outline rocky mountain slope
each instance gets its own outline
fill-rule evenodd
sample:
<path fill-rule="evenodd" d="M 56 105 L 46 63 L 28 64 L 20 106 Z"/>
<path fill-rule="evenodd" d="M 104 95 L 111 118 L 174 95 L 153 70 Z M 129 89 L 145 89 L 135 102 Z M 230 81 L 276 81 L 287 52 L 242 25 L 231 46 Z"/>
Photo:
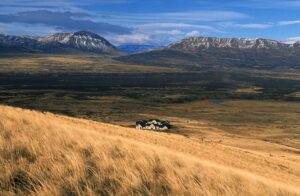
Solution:
<path fill-rule="evenodd" d="M 5 35 L 1 34 L 0 37 L 0 53 L 30 53 L 49 52 L 54 51 L 61 52 L 64 48 L 65 47 L 61 44 L 56 42 L 48 43 L 44 43 L 39 41 L 34 37 L 25 36 L 21 36 Z"/>
<path fill-rule="evenodd" d="M 245 49 L 289 49 L 294 48 L 294 44 L 286 44 L 275 40 L 261 39 L 257 39 L 235 38 L 224 38 L 204 37 L 191 37 L 184 39 L 177 43 L 171 45 L 166 48 L 173 49 L 177 49 L 190 50 L 204 48 L 209 49 L 207 48 L 212 48 Z M 297 47 L 296 44 L 295 47 Z"/>
<path fill-rule="evenodd" d="M 201 69 L 201 68 L 226 66 L 267 68 L 274 67 L 291 67 L 295 68 L 300 67 L 300 46 L 299 42 L 292 44 L 288 44 L 273 40 L 263 39 L 228 38 L 196 37 L 192 37 L 181 40 L 179 43 L 172 44 L 162 49 L 152 51 L 118 58 L 119 61 L 134 63 L 142 63 L 148 65 L 159 65 L 175 67 L 185 67 L 189 69 Z"/>
<path fill-rule="evenodd" d="M 87 31 L 78 31 L 80 32 L 70 33 L 59 33 L 52 35 L 44 37 L 38 38 L 38 41 L 45 43 L 55 43 L 57 42 L 67 47 L 73 48 L 85 51 L 87 51 L 105 53 L 113 53 L 117 51 L 118 49 L 102 37 L 95 33 Z"/>
<path fill-rule="evenodd" d="M 42 37 L 18 36 L 4 35 L 0 35 L 0 53 L 12 53 L 16 52 L 31 53 L 52 53 L 75 52 L 89 52 L 111 54 L 116 54 L 120 53 L 118 49 L 102 37 L 93 32 L 85 31 L 81 31 L 73 33 L 57 33 L 53 35 Z"/>

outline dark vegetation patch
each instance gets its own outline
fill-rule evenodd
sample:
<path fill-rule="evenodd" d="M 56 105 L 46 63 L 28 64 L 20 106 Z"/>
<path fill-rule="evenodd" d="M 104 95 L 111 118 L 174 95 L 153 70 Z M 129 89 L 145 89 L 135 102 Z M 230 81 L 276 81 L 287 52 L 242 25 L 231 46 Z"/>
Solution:
<path fill-rule="evenodd" d="M 121 147 L 115 146 L 114 147 L 110 149 L 110 153 L 108 153 L 111 157 L 111 158 L 115 160 L 116 159 L 121 159 L 125 158 L 126 154 L 126 153 L 123 152 L 122 149 L 119 148 Z"/>
<path fill-rule="evenodd" d="M 189 70 L 195 70 L 208 69 L 213 67 L 218 68 L 226 67 L 230 68 L 235 67 L 243 68 L 247 67 L 254 68 L 274 68 L 278 67 L 285 68 L 294 68 L 299 69 L 300 62 L 299 51 L 268 49 L 244 49 L 212 48 L 208 49 L 206 48 L 190 51 L 186 51 L 181 48 L 179 49 L 173 49 L 155 50 L 147 52 L 118 57 L 115 59 L 129 64 L 138 64 L 155 66 L 176 67 L 180 67 Z"/>
<path fill-rule="evenodd" d="M 4 138 L 6 140 L 10 140 L 12 136 L 11 132 L 8 131 L 4 129 L 4 127 L 0 121 L 0 136 Z"/>
<path fill-rule="evenodd" d="M 166 173 L 166 169 L 164 168 L 162 163 L 161 162 L 160 158 L 157 156 L 155 156 L 153 171 L 153 172 L 155 179 L 156 179 L 162 176 Z"/>
<path fill-rule="evenodd" d="M 199 175 L 195 174 L 194 175 L 194 181 L 199 185 L 201 185 L 202 180 L 201 182 L 201 177 Z"/>
<path fill-rule="evenodd" d="M 92 147 L 87 147 L 89 148 L 84 148 L 82 151 L 83 154 L 85 158 L 90 159 L 93 155 L 94 151 Z"/>
<path fill-rule="evenodd" d="M 70 183 L 66 183 L 62 186 L 61 191 L 61 195 L 70 196 L 78 196 L 79 194 L 77 192 L 76 187 L 70 184 Z"/>
<path fill-rule="evenodd" d="M 150 193 L 150 195 L 170 195 L 172 190 L 171 187 L 171 186 L 164 176 L 166 175 L 166 169 L 158 156 L 155 156 L 154 158 L 153 175 L 154 181 L 152 182 L 150 182 L 144 179 L 142 179 L 142 181 L 140 185 L 135 191 L 139 192 L 140 193 Z"/>
<path fill-rule="evenodd" d="M 121 186 L 121 180 L 112 177 L 108 177 L 111 173 L 110 169 L 109 168 L 103 169 L 97 166 L 96 159 L 93 149 L 90 147 L 82 149 L 82 152 L 85 163 L 85 178 L 83 179 L 79 179 L 78 184 L 78 188 L 83 192 L 87 191 L 87 187 L 91 188 L 96 195 L 104 195 L 102 196 L 111 195 L 115 195 L 118 191 Z M 119 155 L 117 151 L 117 153 L 111 156 L 118 156 L 119 159 Z M 115 147 L 112 151 L 112 153 L 116 153 L 114 150 L 116 149 Z"/>
<path fill-rule="evenodd" d="M 93 160 L 87 160 L 85 163 L 85 175 L 87 179 L 91 179 L 93 177 L 97 177 L 100 173 L 101 171 L 99 167 L 98 169 L 96 162 Z"/>
<path fill-rule="evenodd" d="M 35 162 L 37 158 L 36 155 L 29 150 L 28 147 L 22 146 L 17 146 L 12 149 L 3 149 L 1 150 L 1 154 L 4 159 L 13 161 L 17 161 L 22 158 L 27 160 L 29 163 L 33 163 Z"/>
<path fill-rule="evenodd" d="M 16 97 L 10 102 L 22 101 L 17 98 L 39 99 L 41 97 L 45 97 L 52 101 L 51 99 L 60 98 L 65 101 L 63 97 L 68 97 L 78 101 L 87 100 L 91 96 L 121 96 L 143 100 L 150 95 L 151 100 L 163 100 L 167 97 L 165 101 L 172 101 L 172 99 L 168 99 L 168 95 L 174 95 L 179 94 L 180 102 L 187 102 L 200 99 L 225 98 L 248 99 L 287 99 L 287 95 L 296 92 L 300 90 L 300 81 L 295 80 L 257 77 L 245 74 L 238 74 L 218 72 L 205 72 L 201 73 L 172 73 L 164 74 L 160 73 L 152 74 L 61 74 L 37 74 L 33 75 L 19 74 L 9 74 L 1 75 L 0 80 L 0 87 L 2 87 L 0 97 L 1 103 L 9 102 L 8 98 Z M 246 82 L 250 86 L 258 86 L 264 89 L 261 94 L 240 94 L 229 91 L 243 86 Z"/>
<path fill-rule="evenodd" d="M 184 103 L 196 100 L 215 99 L 241 99 L 264 100 L 280 100 L 299 101 L 300 98 L 289 96 L 289 94 L 300 91 L 300 81 L 284 79 L 257 77 L 251 75 L 216 72 L 206 72 L 202 73 L 188 73 L 148 74 L 48 74 L 37 74 L 33 75 L 19 74 L 9 74 L 1 75 L 0 80 L 0 86 L 2 89 L 0 95 L 0 103 L 43 110 L 47 109 L 47 105 L 58 103 L 70 103 L 78 101 L 94 101 L 87 98 L 94 96 L 123 96 L 141 101 L 145 104 L 150 103 Z M 233 92 L 232 90 L 240 87 L 246 83 L 250 86 L 258 86 L 264 89 L 261 94 L 242 94 Z M 177 97 L 170 97 L 170 95 L 181 95 Z M 61 111 L 64 113 L 72 113 L 69 111 Z M 52 107 L 55 112 L 59 109 Z"/>
<path fill-rule="evenodd" d="M 142 73 L 136 74 L 132 73 L 122 74 L 66 74 L 0 74 L 0 103 L 19 107 L 52 112 L 77 117 L 84 118 L 116 124 L 120 124 L 125 121 L 130 121 L 133 125 L 136 120 L 141 118 L 140 114 L 147 114 L 173 116 L 180 115 L 184 113 L 173 113 L 165 109 L 169 106 L 180 106 L 180 104 L 204 100 L 269 100 L 299 102 L 300 97 L 290 96 L 292 93 L 300 91 L 300 80 L 287 79 L 272 77 L 263 77 L 250 72 L 210 71 L 210 70 L 202 72 L 168 73 Z M 236 89 L 253 86 L 259 87 L 263 89 L 260 93 L 237 93 Z M 212 116 L 203 115 L 204 118 L 215 118 Z M 174 128 L 173 131 L 178 130 Z"/>
<path fill-rule="evenodd" d="M 106 177 L 102 179 L 100 179 L 100 183 L 94 184 L 96 185 L 93 189 L 94 191 L 102 196 L 111 195 L 115 195 L 117 194 L 120 187 L 121 187 L 121 184 L 117 179 Z"/>
<path fill-rule="evenodd" d="M 171 195 L 172 191 L 171 187 L 165 180 L 154 182 L 147 181 L 143 180 L 137 187 L 132 187 L 131 193 L 132 191 L 133 195 L 141 195 L 146 196 L 155 195 L 159 195 L 166 196 Z"/>
<path fill-rule="evenodd" d="M 97 178 L 100 174 L 101 170 L 100 169 L 97 165 L 95 158 L 94 151 L 92 147 L 87 147 L 82 150 L 83 158 L 83 159 L 85 163 L 85 169 L 84 174 L 85 172 L 85 177 L 86 179 L 90 179 Z"/>
<path fill-rule="evenodd" d="M 101 195 L 105 196 L 110 195 L 115 195 L 122 191 L 122 179 L 116 176 L 112 175 L 113 171 L 113 167 L 103 168 L 99 167 L 95 160 L 96 156 L 92 148 L 88 147 L 82 149 L 82 156 L 85 163 L 85 174 L 83 178 L 79 178 L 76 185 L 66 184 L 62 189 L 62 194 L 67 195 L 87 194 L 88 189 L 92 190 L 95 195 Z M 130 192 L 135 195 L 170 195 L 172 190 L 171 191 L 171 186 L 164 177 L 166 173 L 166 168 L 164 168 L 160 158 L 156 156 L 153 161 L 153 168 L 152 173 L 154 181 L 152 182 L 146 180 L 141 174 L 141 183 L 131 188 Z M 124 159 L 124 153 L 120 147 L 114 146 L 109 153 L 113 159 Z"/>
<path fill-rule="evenodd" d="M 26 172 L 22 170 L 17 170 L 13 172 L 9 180 L 9 185 L 14 191 L 15 192 L 20 194 L 25 193 L 35 192 L 37 188 L 41 186 L 41 183 L 37 180 L 32 177 Z"/>

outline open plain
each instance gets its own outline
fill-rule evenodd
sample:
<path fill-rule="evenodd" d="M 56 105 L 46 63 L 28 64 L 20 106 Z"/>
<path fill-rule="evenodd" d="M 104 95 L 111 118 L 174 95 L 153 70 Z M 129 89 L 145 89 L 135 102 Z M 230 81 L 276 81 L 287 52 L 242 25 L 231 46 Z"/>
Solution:
<path fill-rule="evenodd" d="M 93 194 L 112 195 L 116 194 L 155 195 L 191 194 L 198 195 L 299 195 L 300 175 L 299 161 L 300 149 L 300 106 L 299 101 L 300 83 L 298 70 L 280 70 L 233 69 L 186 71 L 179 69 L 125 64 L 102 57 L 72 56 L 21 56 L 17 58 L 6 57 L 0 58 L 0 136 L 0 164 L 5 165 L 1 169 L 2 175 L 0 179 L 1 194 L 28 193 L 50 195 L 76 195 Z M 133 129 L 136 120 L 155 118 L 171 121 L 172 128 L 164 133 L 137 130 Z"/>

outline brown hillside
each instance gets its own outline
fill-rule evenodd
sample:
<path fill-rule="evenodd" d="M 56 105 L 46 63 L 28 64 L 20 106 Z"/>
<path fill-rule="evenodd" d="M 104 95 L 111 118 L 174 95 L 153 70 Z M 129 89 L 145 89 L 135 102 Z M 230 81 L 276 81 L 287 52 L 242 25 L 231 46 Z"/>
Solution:
<path fill-rule="evenodd" d="M 25 194 L 31 193 L 35 195 L 300 195 L 300 157 L 297 153 L 286 156 L 272 156 L 261 153 L 223 145 L 222 143 L 202 143 L 195 140 L 176 135 L 143 131 L 85 120 L 56 115 L 49 113 L 43 113 L 4 106 L 0 106 L 0 195 Z"/>

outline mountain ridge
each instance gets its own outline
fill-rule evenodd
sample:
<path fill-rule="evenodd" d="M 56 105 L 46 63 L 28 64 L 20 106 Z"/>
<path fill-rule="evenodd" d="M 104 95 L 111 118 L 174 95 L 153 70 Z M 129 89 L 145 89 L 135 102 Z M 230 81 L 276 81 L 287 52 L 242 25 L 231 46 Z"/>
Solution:
<path fill-rule="evenodd" d="M 33 53 L 31 52 L 40 53 L 54 53 L 77 52 L 90 52 L 108 54 L 121 54 L 121 52 L 113 45 L 104 38 L 95 33 L 88 31 L 76 31 L 78 32 L 68 33 L 65 32 L 61 33 L 57 33 L 52 35 L 35 37 L 31 36 L 22 36 L 8 35 L 0 34 L 0 47 L 0 52 L 24 52 Z M 7 51 L 1 49 L 2 48 L 10 49 Z"/>
<path fill-rule="evenodd" d="M 207 37 L 188 37 L 174 44 L 167 46 L 167 48 L 174 48 L 182 46 L 184 46 L 188 48 L 186 49 L 204 48 L 237 48 L 241 49 L 258 48 L 266 48 L 271 49 L 284 48 L 288 49 L 289 48 L 298 47 L 298 45 L 295 45 L 297 42 L 293 44 L 289 44 L 281 42 L 276 40 L 260 38 L 253 38 L 255 39 L 247 38 L 229 38 Z"/>
<path fill-rule="evenodd" d="M 178 67 L 185 68 L 189 70 L 195 70 L 220 67 L 243 67 L 266 68 L 279 67 L 300 68 L 300 41 L 293 44 L 287 44 L 279 41 L 259 38 L 260 39 L 234 38 L 224 38 L 202 37 L 189 37 L 163 48 L 146 52 L 115 58 L 118 60 L 127 63 L 137 63 L 146 65 L 157 66 Z"/>

